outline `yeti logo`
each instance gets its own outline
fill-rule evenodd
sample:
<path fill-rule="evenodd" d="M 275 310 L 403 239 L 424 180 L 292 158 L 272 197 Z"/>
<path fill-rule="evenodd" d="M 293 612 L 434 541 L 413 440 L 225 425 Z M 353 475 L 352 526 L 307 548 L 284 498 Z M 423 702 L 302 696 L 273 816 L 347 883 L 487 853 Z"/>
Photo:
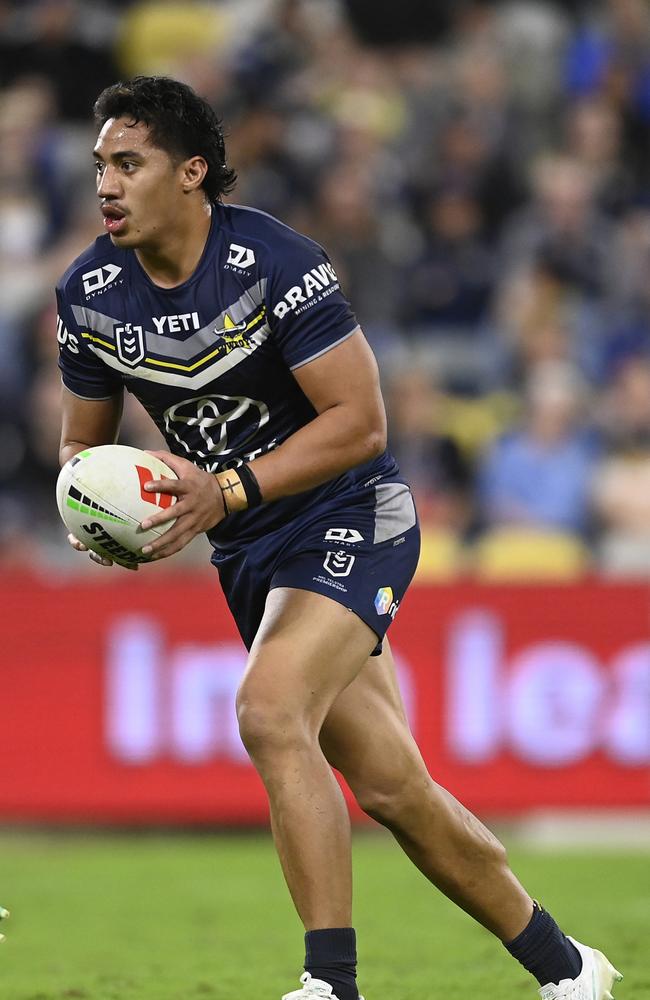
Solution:
<path fill-rule="evenodd" d="M 345 577 L 350 575 L 356 556 L 341 550 L 339 551 L 328 551 L 325 559 L 323 565 L 326 571 L 333 577 Z"/>
<path fill-rule="evenodd" d="M 178 443 L 188 455 L 206 459 L 214 456 L 225 457 L 233 454 L 240 455 L 269 421 L 269 410 L 265 403 L 245 397 L 214 394 L 200 398 L 190 398 L 175 404 L 164 413 L 165 429 Z"/>
<path fill-rule="evenodd" d="M 143 329 L 141 325 L 133 325 L 128 323 L 123 326 L 116 326 L 114 330 L 116 342 L 117 355 L 121 362 L 130 367 L 134 368 L 145 358 L 145 345 Z"/>

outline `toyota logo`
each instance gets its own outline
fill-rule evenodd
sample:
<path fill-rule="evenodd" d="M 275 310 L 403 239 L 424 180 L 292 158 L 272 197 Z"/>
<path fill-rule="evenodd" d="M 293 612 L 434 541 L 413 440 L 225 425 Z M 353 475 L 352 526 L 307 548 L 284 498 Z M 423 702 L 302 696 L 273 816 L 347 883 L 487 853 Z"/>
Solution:
<path fill-rule="evenodd" d="M 190 456 L 197 456 L 203 459 L 213 456 L 225 456 L 242 453 L 269 419 L 269 411 L 266 403 L 245 397 L 214 394 L 200 398 L 193 397 L 175 404 L 164 412 L 165 429 Z"/>

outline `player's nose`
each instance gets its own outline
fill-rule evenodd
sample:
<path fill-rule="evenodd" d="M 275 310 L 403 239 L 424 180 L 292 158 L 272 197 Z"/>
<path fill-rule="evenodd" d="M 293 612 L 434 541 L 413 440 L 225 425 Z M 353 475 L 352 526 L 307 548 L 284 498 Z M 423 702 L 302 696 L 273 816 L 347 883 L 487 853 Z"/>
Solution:
<path fill-rule="evenodd" d="M 118 196 L 120 192 L 119 177 L 116 171 L 107 166 L 98 177 L 97 188 L 97 193 L 100 198 L 108 198 Z"/>

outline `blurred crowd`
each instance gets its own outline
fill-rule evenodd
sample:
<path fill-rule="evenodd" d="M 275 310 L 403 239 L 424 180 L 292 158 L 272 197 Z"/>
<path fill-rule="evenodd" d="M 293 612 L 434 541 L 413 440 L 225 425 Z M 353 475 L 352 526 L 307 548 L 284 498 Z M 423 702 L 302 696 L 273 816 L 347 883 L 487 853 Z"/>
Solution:
<path fill-rule="evenodd" d="M 373 3 L 356 0 L 135 0 L 0 2 L 0 564 L 51 567 L 82 562 L 65 544 L 54 501 L 60 416 L 53 285 L 74 257 L 101 231 L 92 166 L 92 102 L 105 85 L 136 73 L 165 73 L 185 80 L 210 100 L 226 123 L 230 161 L 240 178 L 231 200 L 266 210 L 325 245 L 380 364 L 390 420 L 390 445 L 414 488 L 425 530 L 422 572 L 440 580 L 471 572 L 490 579 L 510 576 L 650 575 L 650 9 L 646 0 L 556 3 L 539 0 Z M 127 400 L 123 440 L 147 447 L 161 442 L 145 414 Z"/>

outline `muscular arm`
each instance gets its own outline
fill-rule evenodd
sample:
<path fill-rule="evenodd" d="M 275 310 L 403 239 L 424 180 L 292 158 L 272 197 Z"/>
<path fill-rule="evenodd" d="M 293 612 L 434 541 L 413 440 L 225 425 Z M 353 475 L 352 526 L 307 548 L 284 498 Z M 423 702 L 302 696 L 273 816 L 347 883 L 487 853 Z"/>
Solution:
<path fill-rule="evenodd" d="M 315 487 L 381 454 L 386 447 L 386 419 L 375 358 L 361 330 L 322 356 L 293 371 L 297 382 L 318 413 L 314 420 L 293 434 L 278 448 L 251 463 L 251 468 L 257 478 L 264 500 L 270 501 Z"/>
<path fill-rule="evenodd" d="M 113 443 L 117 437 L 122 411 L 122 395 L 116 395 L 107 400 L 84 400 L 74 395 L 64 387 L 62 393 L 62 427 L 59 457 L 62 465 L 79 452 L 89 447 Z"/>
<path fill-rule="evenodd" d="M 362 333 L 358 332 L 322 356 L 297 369 L 294 374 L 301 388 L 318 413 L 313 420 L 293 434 L 276 449 L 250 463 L 266 502 L 313 488 L 378 455 L 384 450 L 386 442 L 386 421 L 375 359 Z M 222 520 L 226 512 L 218 478 L 204 472 L 185 459 L 163 452 L 154 452 L 176 472 L 179 479 L 151 482 L 144 488 L 175 494 L 179 499 L 172 508 L 149 517 L 143 523 L 143 529 L 162 524 L 175 517 L 176 523 L 166 534 L 142 550 L 154 558 L 164 558 L 178 551 L 199 532 L 208 530 Z"/>

